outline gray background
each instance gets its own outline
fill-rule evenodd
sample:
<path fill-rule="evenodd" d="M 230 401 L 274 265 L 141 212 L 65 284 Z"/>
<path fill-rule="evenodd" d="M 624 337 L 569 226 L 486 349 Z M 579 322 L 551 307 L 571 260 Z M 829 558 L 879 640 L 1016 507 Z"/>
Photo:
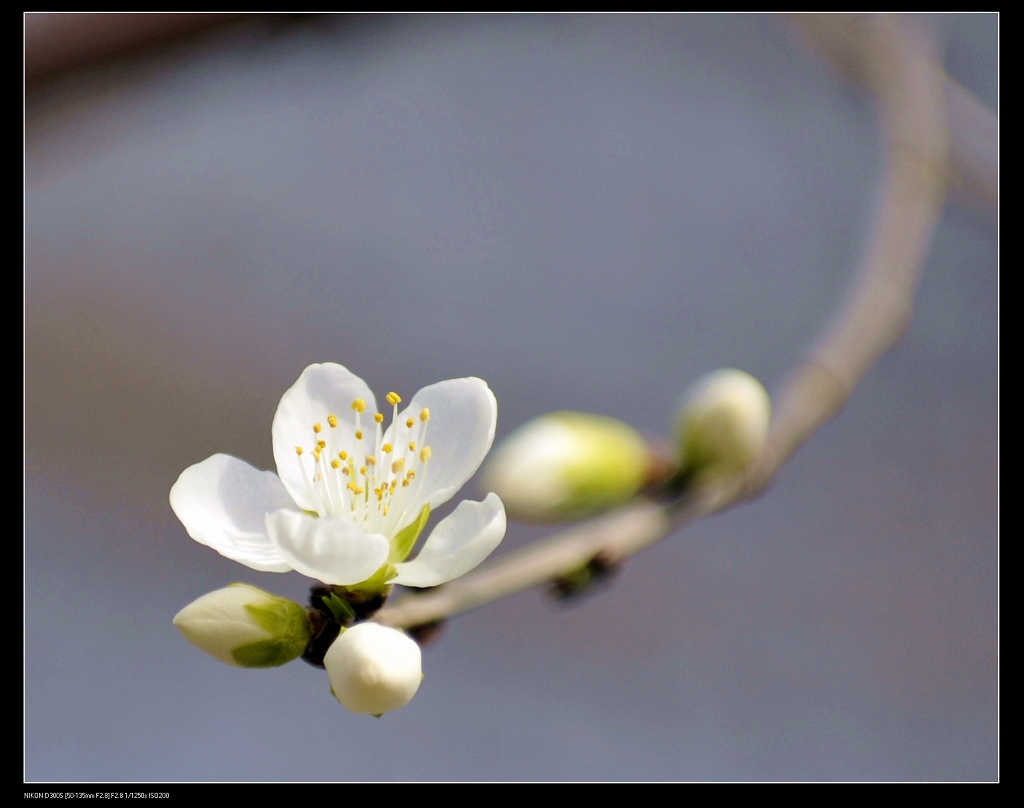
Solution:
<path fill-rule="evenodd" d="M 170 621 L 194 597 L 238 579 L 304 601 L 307 579 L 249 571 L 190 540 L 166 503 L 169 488 L 184 467 L 222 451 L 272 469 L 270 425 L 278 398 L 309 362 L 340 361 L 381 394 L 468 374 L 486 378 L 499 399 L 499 437 L 541 412 L 568 407 L 615 415 L 652 434 L 665 432 L 678 396 L 696 376 L 722 365 L 748 369 L 775 390 L 842 298 L 863 251 L 881 174 L 881 151 L 870 101 L 812 60 L 771 16 L 446 16 L 259 20 L 59 77 L 34 87 L 27 100 L 26 203 L 25 777 L 30 780 L 994 779 L 997 775 L 997 245 L 995 224 L 951 204 L 938 231 L 908 336 L 872 370 L 843 413 L 798 453 L 763 499 L 688 528 L 630 562 L 612 587 L 568 609 L 533 591 L 455 619 L 424 653 L 425 683 L 411 705 L 378 721 L 346 713 L 328 694 L 325 674 L 299 662 L 270 672 L 229 669 L 186 644 Z M 948 71 L 992 107 L 997 103 L 996 16 L 937 17 Z M 545 534 L 543 530 L 512 525 L 499 553 Z"/>

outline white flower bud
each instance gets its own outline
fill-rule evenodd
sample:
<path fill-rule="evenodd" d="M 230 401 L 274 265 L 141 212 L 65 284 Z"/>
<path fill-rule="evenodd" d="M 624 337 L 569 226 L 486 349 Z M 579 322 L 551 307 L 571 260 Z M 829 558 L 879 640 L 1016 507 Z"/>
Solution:
<path fill-rule="evenodd" d="M 407 704 L 416 693 L 422 679 L 421 654 L 419 646 L 402 631 L 368 622 L 356 625 L 343 631 L 327 652 L 324 662 L 334 695 L 344 707 L 354 713 L 380 715 L 397 709 Z"/>
<path fill-rule="evenodd" d="M 564 411 L 546 414 L 527 423 L 505 438 L 492 455 L 484 470 L 483 486 L 500 497 L 509 515 L 519 520 L 548 522 L 580 519 L 628 500 L 638 492 L 650 472 L 651 456 L 644 438 L 628 425 L 613 418 L 586 413 Z"/>
<path fill-rule="evenodd" d="M 175 616 L 173 622 L 191 643 L 220 661 L 230 665 L 253 668 L 274 667 L 284 664 L 300 656 L 308 644 L 311 634 L 306 609 L 294 602 L 246 584 L 237 583 L 203 596 L 189 604 Z"/>
<path fill-rule="evenodd" d="M 745 471 L 759 455 L 767 437 L 771 408 L 770 398 L 762 384 L 747 372 L 724 368 L 704 376 L 689 389 L 675 421 L 675 434 L 681 454 L 681 469 L 684 474 L 734 475 Z"/>

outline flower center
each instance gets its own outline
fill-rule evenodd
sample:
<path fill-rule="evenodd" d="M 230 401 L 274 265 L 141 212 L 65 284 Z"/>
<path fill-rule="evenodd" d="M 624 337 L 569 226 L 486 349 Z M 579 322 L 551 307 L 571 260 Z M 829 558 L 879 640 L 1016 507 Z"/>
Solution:
<path fill-rule="evenodd" d="M 397 393 L 389 392 L 386 401 L 393 406 L 392 423 L 386 430 L 383 426 L 384 417 L 380 412 L 366 417 L 366 400 L 356 398 L 351 405 L 354 415 L 354 427 L 342 425 L 335 414 L 327 414 L 324 421 L 311 424 L 310 446 L 296 445 L 297 458 L 309 483 L 311 498 L 320 516 L 349 513 L 369 531 L 390 535 L 403 526 L 408 505 L 415 502 L 432 450 L 426 442 L 430 410 L 424 407 L 416 415 L 406 412 L 404 420 L 399 420 L 398 406 L 402 399 Z M 308 451 L 312 459 L 312 473 L 304 457 Z"/>

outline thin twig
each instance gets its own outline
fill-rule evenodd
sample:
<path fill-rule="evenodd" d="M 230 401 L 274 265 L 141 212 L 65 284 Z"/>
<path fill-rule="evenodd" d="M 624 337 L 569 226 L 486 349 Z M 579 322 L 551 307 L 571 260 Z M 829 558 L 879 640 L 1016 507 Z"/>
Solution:
<path fill-rule="evenodd" d="M 410 627 L 437 621 L 533 587 L 580 568 L 599 555 L 605 562 L 618 563 L 666 537 L 680 526 L 760 494 L 781 467 L 813 432 L 839 411 L 873 363 L 903 335 L 909 321 L 921 268 L 945 199 L 950 168 L 943 69 L 937 64 L 928 32 L 892 15 L 797 15 L 791 19 L 813 46 L 846 74 L 866 83 L 876 98 L 885 145 L 886 173 L 883 196 L 866 259 L 847 303 L 841 307 L 832 327 L 791 375 L 778 399 L 766 446 L 745 480 L 712 483 L 671 505 L 640 502 L 507 555 L 439 589 L 419 595 L 408 595 L 383 608 L 374 619 L 396 627 Z"/>

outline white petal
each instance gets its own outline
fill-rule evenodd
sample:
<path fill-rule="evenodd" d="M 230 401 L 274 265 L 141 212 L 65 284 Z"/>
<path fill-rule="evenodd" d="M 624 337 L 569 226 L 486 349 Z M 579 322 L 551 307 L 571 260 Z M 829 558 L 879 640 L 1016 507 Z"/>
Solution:
<path fill-rule="evenodd" d="M 260 471 L 235 457 L 219 454 L 186 469 L 170 490 L 170 505 L 193 539 L 216 550 L 222 555 L 259 571 L 286 572 L 292 569 L 269 539 L 265 525 L 266 514 L 285 508 L 295 507 L 278 477 L 269 471 Z"/>
<path fill-rule="evenodd" d="M 375 401 L 372 393 L 364 381 L 338 363 L 313 364 L 305 369 L 295 384 L 285 392 L 281 399 L 272 424 L 273 451 L 280 479 L 300 509 L 319 512 L 319 503 L 314 496 L 310 482 L 314 475 L 313 450 L 318 439 L 326 439 L 332 457 L 342 450 L 356 457 L 366 454 L 373 447 Z M 355 439 L 356 413 L 351 409 L 355 398 L 366 401 L 366 410 L 360 417 L 365 436 L 361 443 Z M 338 427 L 329 428 L 328 417 L 332 413 L 338 417 Z M 314 433 L 314 424 L 321 424 L 321 433 Z M 303 447 L 302 456 L 297 454 L 296 447 Z"/>
<path fill-rule="evenodd" d="M 384 535 L 365 532 L 346 515 L 319 517 L 290 510 L 281 510 L 266 516 L 266 524 L 272 541 L 279 549 L 284 559 L 298 572 L 328 584 L 347 585 L 359 583 L 371 577 L 386 560 L 391 546 Z"/>
<path fill-rule="evenodd" d="M 431 457 L 421 471 L 424 476 L 416 497 L 417 501 L 407 508 L 407 512 L 418 512 L 424 503 L 434 508 L 450 499 L 476 472 L 490 449 L 494 439 L 498 406 L 495 397 L 484 381 L 478 378 L 472 377 L 445 381 L 424 388 L 415 395 L 407 412 L 412 417 L 416 417 L 426 406 L 430 411 L 425 444 L 430 447 Z"/>
<path fill-rule="evenodd" d="M 415 560 L 394 565 L 399 573 L 393 582 L 407 586 L 424 587 L 436 586 L 459 577 L 479 565 L 500 543 L 506 531 L 506 518 L 503 504 L 496 494 L 491 493 L 481 502 L 464 501 L 446 518 L 437 525 Z"/>

